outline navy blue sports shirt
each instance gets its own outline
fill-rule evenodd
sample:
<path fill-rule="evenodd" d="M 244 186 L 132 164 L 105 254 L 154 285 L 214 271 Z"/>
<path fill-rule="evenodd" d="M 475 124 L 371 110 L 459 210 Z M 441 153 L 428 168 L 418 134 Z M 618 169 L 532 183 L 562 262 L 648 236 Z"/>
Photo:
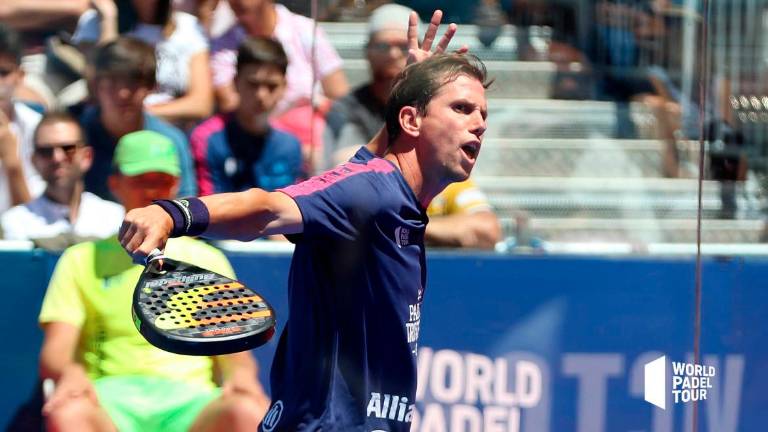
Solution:
<path fill-rule="evenodd" d="M 289 277 L 289 319 L 281 336 L 271 373 L 272 405 L 260 427 L 260 431 L 409 431 L 414 410 L 416 383 L 416 357 L 422 299 L 426 280 L 425 253 L 423 240 L 427 219 L 426 213 L 398 169 L 388 161 L 375 157 L 363 147 L 350 161 L 324 174 L 280 190 L 295 199 L 303 218 L 303 233 L 289 237 L 296 245 Z"/>

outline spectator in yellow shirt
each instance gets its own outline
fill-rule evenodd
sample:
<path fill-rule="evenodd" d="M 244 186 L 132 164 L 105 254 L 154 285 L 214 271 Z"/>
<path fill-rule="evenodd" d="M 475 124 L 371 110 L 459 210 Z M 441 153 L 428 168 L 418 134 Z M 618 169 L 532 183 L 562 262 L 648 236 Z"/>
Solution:
<path fill-rule="evenodd" d="M 502 234 L 499 221 L 485 195 L 472 180 L 468 180 L 450 185 L 432 201 L 427 210 L 429 218 L 425 234 L 425 243 L 432 246 L 483 249 L 493 249 L 496 243 L 501 240 Z"/>

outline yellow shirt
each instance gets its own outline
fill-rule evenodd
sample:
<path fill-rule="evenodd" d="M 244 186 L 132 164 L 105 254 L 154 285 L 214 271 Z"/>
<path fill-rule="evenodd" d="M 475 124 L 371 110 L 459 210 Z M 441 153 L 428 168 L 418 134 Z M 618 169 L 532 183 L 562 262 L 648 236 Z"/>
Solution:
<path fill-rule="evenodd" d="M 133 290 L 144 267 L 132 263 L 130 258 L 122 248 L 115 236 L 109 239 L 78 244 L 67 249 L 58 261 L 47 290 L 39 317 L 39 323 L 64 322 L 77 326 L 81 331 L 76 360 L 84 365 L 91 379 L 107 376 L 128 375 L 159 376 L 212 386 L 212 360 L 208 357 L 183 356 L 166 352 L 156 348 L 145 341 L 133 324 L 131 310 Z M 188 262 L 233 278 L 234 272 L 226 257 L 218 250 L 200 241 L 189 238 L 169 239 L 165 252 L 168 257 L 178 260 Z"/>
<path fill-rule="evenodd" d="M 471 179 L 460 182 L 451 184 L 433 199 L 427 210 L 428 216 L 444 216 L 463 213 L 472 213 L 480 211 L 490 211 L 491 207 L 486 196 L 476 185 Z"/>

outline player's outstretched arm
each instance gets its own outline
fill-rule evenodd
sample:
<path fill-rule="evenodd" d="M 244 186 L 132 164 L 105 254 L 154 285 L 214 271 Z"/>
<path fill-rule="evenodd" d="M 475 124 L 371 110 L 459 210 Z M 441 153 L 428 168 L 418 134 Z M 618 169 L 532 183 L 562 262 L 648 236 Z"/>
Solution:
<path fill-rule="evenodd" d="M 268 192 L 255 188 L 242 192 L 211 195 L 200 198 L 207 208 L 209 216 L 209 224 L 203 234 L 207 238 L 225 239 L 250 240 L 266 235 L 300 233 L 303 227 L 301 212 L 293 199 L 280 192 Z M 174 227 L 173 219 L 164 209 L 157 205 L 152 205 L 145 207 L 131 210 L 126 215 L 118 235 L 121 245 L 136 259 L 145 257 L 156 248 L 162 251 Z"/>

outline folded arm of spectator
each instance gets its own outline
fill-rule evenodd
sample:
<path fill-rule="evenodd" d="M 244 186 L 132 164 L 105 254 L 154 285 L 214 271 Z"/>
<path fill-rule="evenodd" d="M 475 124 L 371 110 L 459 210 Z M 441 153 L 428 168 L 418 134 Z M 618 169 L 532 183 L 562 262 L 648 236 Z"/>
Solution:
<path fill-rule="evenodd" d="M 24 174 L 23 166 L 16 137 L 10 129 L 10 121 L 4 112 L 0 109 L 0 165 L 5 168 L 8 179 L 9 190 L 8 192 L 11 199 L 11 205 L 18 205 L 31 201 L 31 195 Z"/>
<path fill-rule="evenodd" d="M 80 328 L 70 323 L 53 321 L 43 325 L 44 338 L 40 354 L 39 365 L 40 379 L 50 378 L 57 382 L 68 369 L 78 364 L 74 358 L 80 335 Z"/>
<path fill-rule="evenodd" d="M 167 120 L 171 121 L 192 119 L 197 120 L 205 118 L 211 115 L 214 103 L 209 58 L 209 53 L 205 51 L 193 55 L 190 61 L 189 86 L 187 92 L 183 95 L 170 101 L 153 105 L 147 107 L 148 111 Z"/>
<path fill-rule="evenodd" d="M 479 211 L 471 213 L 463 213 L 431 217 L 425 232 L 425 241 L 428 245 L 435 246 L 483 249 L 492 249 L 501 238 L 501 230 L 498 218 L 492 211 Z"/>
<path fill-rule="evenodd" d="M 349 91 L 349 85 L 343 69 L 337 69 L 337 70 L 326 75 L 321 81 L 321 83 L 325 96 L 330 99 L 337 99 L 346 95 Z"/>
<path fill-rule="evenodd" d="M 224 85 L 214 87 L 214 93 L 218 112 L 228 113 L 235 110 L 239 104 L 239 96 L 233 83 L 229 83 Z"/>
<path fill-rule="evenodd" d="M 68 19 L 74 19 L 78 17 L 88 9 L 89 5 L 89 0 L 37 0 L 33 1 L 27 0 L 2 0 L 0 3 L 0 22 L 3 22 L 20 31 L 44 28 L 48 28 L 54 23 Z"/>
<path fill-rule="evenodd" d="M 104 43 L 116 39 L 118 36 L 118 13 L 117 6 L 113 0 L 91 0 L 90 2 L 92 7 L 96 10 L 100 18 L 100 34 L 98 43 Z"/>

